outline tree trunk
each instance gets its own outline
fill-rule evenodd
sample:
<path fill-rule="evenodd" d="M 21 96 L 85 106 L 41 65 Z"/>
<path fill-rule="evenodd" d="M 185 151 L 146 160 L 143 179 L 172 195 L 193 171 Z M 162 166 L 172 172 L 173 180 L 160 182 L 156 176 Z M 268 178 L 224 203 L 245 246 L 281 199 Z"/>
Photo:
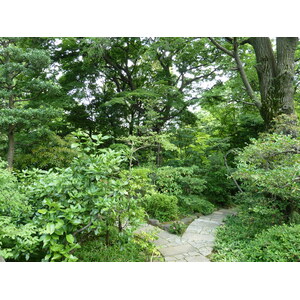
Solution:
<path fill-rule="evenodd" d="M 253 47 L 255 52 L 257 65 L 256 66 L 259 81 L 261 100 L 261 106 L 260 111 L 261 115 L 264 120 L 266 128 L 269 128 L 273 119 L 281 114 L 286 114 L 291 115 L 295 113 L 293 96 L 294 96 L 293 78 L 295 74 L 295 68 L 294 57 L 298 40 L 298 38 L 277 38 L 276 48 L 277 54 L 275 57 L 270 38 L 262 37 L 249 38 L 249 42 Z"/>
<path fill-rule="evenodd" d="M 13 168 L 14 155 L 15 149 L 14 129 L 14 125 L 9 125 L 8 136 L 8 152 L 7 156 L 8 168 L 11 169 Z"/>
<path fill-rule="evenodd" d="M 15 148 L 15 126 L 14 124 L 10 124 L 8 127 L 8 151 L 7 155 L 8 169 L 13 169 L 13 165 Z M 9 99 L 9 108 L 12 109 L 14 108 L 14 100 L 12 96 Z"/>
<path fill-rule="evenodd" d="M 157 147 L 156 158 L 156 163 L 157 167 L 160 167 L 162 163 L 161 150 L 161 144 L 159 143 L 157 143 Z"/>
<path fill-rule="evenodd" d="M 295 114 L 294 101 L 294 86 L 293 81 L 295 74 L 295 53 L 298 41 L 298 38 L 277 38 L 277 82 L 278 88 L 277 92 L 278 94 L 279 106 L 282 114 Z"/>

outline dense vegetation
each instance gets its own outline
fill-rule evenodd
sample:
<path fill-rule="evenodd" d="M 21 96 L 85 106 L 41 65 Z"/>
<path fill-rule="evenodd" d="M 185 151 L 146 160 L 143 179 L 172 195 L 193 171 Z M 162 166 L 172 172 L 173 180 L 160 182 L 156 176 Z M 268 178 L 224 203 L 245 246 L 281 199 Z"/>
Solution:
<path fill-rule="evenodd" d="M 228 217 L 225 225 L 219 228 L 215 248 L 210 258 L 214 261 L 300 261 L 300 148 L 298 116 L 299 104 L 299 46 L 296 38 L 172 38 L 0 38 L 0 255 L 7 261 L 146 261 L 160 260 L 158 251 L 151 242 L 155 237 L 150 234 L 136 234 L 135 230 L 149 219 L 172 223 L 169 231 L 180 235 L 186 227 L 179 220 L 184 217 L 196 214 L 206 215 L 221 207 L 236 207 L 237 215 Z"/>

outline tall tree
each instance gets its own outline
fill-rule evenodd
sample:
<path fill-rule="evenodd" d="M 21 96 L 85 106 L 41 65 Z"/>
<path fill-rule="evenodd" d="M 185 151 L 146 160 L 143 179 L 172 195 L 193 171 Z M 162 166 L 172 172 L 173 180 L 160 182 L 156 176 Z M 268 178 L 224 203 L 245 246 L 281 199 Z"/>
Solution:
<path fill-rule="evenodd" d="M 54 87 L 53 83 L 47 78 L 44 72 L 46 68 L 50 66 L 50 58 L 46 51 L 38 49 L 29 48 L 27 43 L 28 39 L 18 38 L 0 38 L 0 105 L 1 109 L 0 114 L 0 123 L 1 129 L 6 131 L 8 143 L 7 157 L 8 167 L 11 169 L 13 165 L 15 149 L 15 135 L 16 131 L 25 124 L 32 121 L 32 126 L 34 126 L 35 120 L 43 117 L 44 121 L 52 115 L 51 110 L 30 109 L 26 109 L 26 105 L 32 101 L 37 99 Z"/>
<path fill-rule="evenodd" d="M 202 80 L 213 78 L 218 67 L 214 63 L 217 58 L 217 50 L 205 48 L 205 39 L 189 38 L 88 38 L 82 39 L 78 38 L 62 39 L 61 47 L 57 52 L 57 60 L 61 63 L 64 73 L 60 81 L 68 94 L 78 101 L 82 100 L 90 114 L 98 130 L 110 131 L 114 129 L 114 135 L 143 134 L 140 130 L 141 126 L 146 126 L 149 130 L 160 132 L 169 124 L 181 122 L 189 123 L 196 118 L 188 108 L 198 101 L 198 94 L 194 84 Z"/>
<path fill-rule="evenodd" d="M 230 38 L 225 38 L 226 45 L 221 42 L 213 38 L 209 39 L 217 48 L 233 58 L 243 82 L 249 97 L 258 109 L 265 123 L 266 128 L 270 127 L 273 119 L 279 115 L 284 114 L 291 115 L 295 115 L 294 100 L 294 95 L 295 89 L 294 85 L 295 67 L 295 54 L 298 43 L 298 38 L 294 37 L 280 37 L 276 38 L 276 45 L 274 49 L 271 39 L 267 37 L 253 37 L 248 39 Z M 260 98 L 256 93 L 248 79 L 243 62 L 240 57 L 240 49 L 244 44 L 249 44 L 253 47 L 256 59 L 256 64 L 255 66 L 258 77 L 259 89 Z"/>

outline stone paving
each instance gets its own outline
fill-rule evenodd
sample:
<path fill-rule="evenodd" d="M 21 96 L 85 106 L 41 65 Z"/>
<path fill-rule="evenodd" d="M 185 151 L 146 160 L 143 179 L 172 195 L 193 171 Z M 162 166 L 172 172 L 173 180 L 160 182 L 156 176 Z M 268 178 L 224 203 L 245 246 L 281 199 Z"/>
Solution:
<path fill-rule="evenodd" d="M 224 223 L 222 222 L 226 216 L 236 213 L 234 209 L 220 209 L 212 214 L 205 216 L 201 216 L 193 221 L 188 227 L 185 232 L 181 237 L 167 232 L 157 227 L 147 224 L 141 226 L 136 232 L 151 232 L 156 231 L 157 233 L 158 239 L 154 241 L 162 255 L 163 255 L 166 262 L 207 262 L 211 261 L 207 257 L 212 251 L 214 244 L 216 228 Z"/>

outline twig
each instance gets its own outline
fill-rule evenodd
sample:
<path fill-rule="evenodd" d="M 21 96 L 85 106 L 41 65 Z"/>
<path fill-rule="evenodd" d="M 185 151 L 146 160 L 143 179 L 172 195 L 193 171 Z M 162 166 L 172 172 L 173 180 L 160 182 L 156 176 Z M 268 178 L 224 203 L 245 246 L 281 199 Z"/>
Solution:
<path fill-rule="evenodd" d="M 74 232 L 73 235 L 75 235 L 83 231 L 92 225 L 92 221 L 90 221 L 87 225 L 80 229 Z"/>

